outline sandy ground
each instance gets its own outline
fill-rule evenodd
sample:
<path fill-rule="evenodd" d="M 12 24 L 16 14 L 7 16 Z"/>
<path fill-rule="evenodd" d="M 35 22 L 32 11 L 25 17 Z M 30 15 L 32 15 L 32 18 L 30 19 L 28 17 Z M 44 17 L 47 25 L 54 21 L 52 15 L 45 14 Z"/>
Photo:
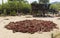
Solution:
<path fill-rule="evenodd" d="M 3 27 L 9 23 L 15 21 L 13 22 L 20 21 L 28 19 L 32 20 L 33 19 L 43 20 L 52 21 L 57 24 L 57 25 L 59 28 L 60 29 L 60 20 L 56 19 L 60 17 L 48 18 L 50 17 L 46 18 L 41 17 L 39 18 L 26 18 L 23 16 L 16 16 L 12 17 L 14 16 L 11 16 L 7 17 L 0 17 L 0 38 L 51 38 L 51 33 L 55 33 L 60 32 L 60 30 L 56 30 L 50 32 L 38 33 L 31 34 L 27 33 L 21 33 L 19 32 L 13 33 L 12 30 L 8 30 L 5 28 Z M 6 20 L 7 19 L 9 20 Z"/>

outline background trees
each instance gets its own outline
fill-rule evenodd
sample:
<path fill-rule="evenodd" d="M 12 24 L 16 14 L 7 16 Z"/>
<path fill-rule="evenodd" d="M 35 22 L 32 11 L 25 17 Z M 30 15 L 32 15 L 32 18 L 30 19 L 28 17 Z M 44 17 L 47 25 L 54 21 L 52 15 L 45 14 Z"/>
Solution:
<path fill-rule="evenodd" d="M 2 5 L 0 5 L 0 14 L 9 15 L 14 14 L 15 15 L 21 13 L 22 13 L 26 14 L 31 12 L 31 4 L 27 3 L 29 2 L 25 0 L 8 0 L 8 2 L 4 3 L 3 4 L 3 0 L 2 1 Z M 51 3 L 50 10 L 51 8 L 56 10 L 60 10 L 60 2 L 53 2 L 55 3 Z M 40 2 L 35 1 L 31 3 L 36 4 L 40 4 L 38 3 L 43 4 L 48 4 L 49 2 L 49 0 L 37 0 Z M 14 11 L 15 13 L 16 14 L 13 13 Z"/>
<path fill-rule="evenodd" d="M 3 3 L 3 0 L 2 1 L 2 5 L 0 5 L 0 11 L 3 11 L 1 13 L 5 15 L 16 15 L 18 13 L 22 13 L 20 12 L 27 14 L 25 13 L 29 13 L 31 9 L 31 5 L 25 0 L 8 0 L 8 2 L 7 3 Z"/>
<path fill-rule="evenodd" d="M 0 15 L 2 12 L 2 5 L 0 5 Z"/>
<path fill-rule="evenodd" d="M 39 2 L 40 3 L 45 4 L 49 3 L 49 0 L 38 0 Z"/>
<path fill-rule="evenodd" d="M 60 10 L 60 2 L 55 2 L 53 3 L 52 3 L 50 8 L 57 9 L 55 10 Z"/>

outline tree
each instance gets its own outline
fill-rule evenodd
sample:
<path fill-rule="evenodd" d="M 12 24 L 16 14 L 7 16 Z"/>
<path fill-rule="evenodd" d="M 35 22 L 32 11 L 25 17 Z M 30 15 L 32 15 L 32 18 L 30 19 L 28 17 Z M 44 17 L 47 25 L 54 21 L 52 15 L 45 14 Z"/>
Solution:
<path fill-rule="evenodd" d="M 3 9 L 2 14 L 5 15 L 3 14 L 7 15 L 11 15 L 12 14 L 13 16 L 13 11 L 15 16 L 17 14 L 15 13 L 20 13 L 21 12 L 25 13 L 30 12 L 31 8 L 31 5 L 25 0 L 8 0 L 8 2 L 4 3 L 3 4 L 3 0 L 2 1 L 2 5 L 1 4 L 0 7 L 0 13 L 2 9 L 2 7 L 3 5 Z"/>
<path fill-rule="evenodd" d="M 41 3 L 45 4 L 49 3 L 49 0 L 38 0 L 40 4 Z"/>
<path fill-rule="evenodd" d="M 25 13 L 26 11 L 29 12 L 30 12 L 31 6 L 26 0 L 9 0 L 7 1 L 9 2 L 4 4 L 4 9 L 6 9 L 7 13 L 8 14 L 14 11 L 18 14 L 18 13 L 23 12 Z M 12 3 L 12 1 L 13 1 L 13 2 Z"/>
<path fill-rule="evenodd" d="M 2 1 L 2 6 L 3 4 L 3 0 Z"/>
<path fill-rule="evenodd" d="M 2 1 L 2 10 L 3 8 L 3 2 L 4 4 L 3 0 Z"/>
<path fill-rule="evenodd" d="M 51 4 L 50 8 L 57 9 L 55 10 L 60 10 L 60 3 L 58 2 L 54 2 L 56 3 Z"/>
<path fill-rule="evenodd" d="M 35 2 L 32 2 L 32 4 L 37 4 L 37 1 L 33 1 Z"/>
<path fill-rule="evenodd" d="M 2 5 L 0 5 L 0 15 L 2 12 Z"/>

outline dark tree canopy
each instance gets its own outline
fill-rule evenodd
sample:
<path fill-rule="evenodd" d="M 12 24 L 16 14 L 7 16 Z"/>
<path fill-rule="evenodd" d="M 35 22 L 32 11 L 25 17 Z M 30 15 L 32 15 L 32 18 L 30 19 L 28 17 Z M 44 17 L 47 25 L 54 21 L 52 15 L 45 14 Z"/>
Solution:
<path fill-rule="evenodd" d="M 38 0 L 40 4 L 41 3 L 45 3 L 45 4 L 49 3 L 49 0 Z"/>
<path fill-rule="evenodd" d="M 32 10 L 39 10 L 43 11 L 44 10 L 48 10 L 50 6 L 50 4 L 31 4 L 32 6 Z"/>
<path fill-rule="evenodd" d="M 47 13 L 49 11 L 50 4 L 31 4 L 32 7 L 32 12 L 37 12 L 38 13 L 38 12 L 41 13 L 42 16 L 45 16 L 45 13 Z M 40 12 L 39 11 L 40 11 Z M 41 13 L 42 12 L 42 13 Z"/>

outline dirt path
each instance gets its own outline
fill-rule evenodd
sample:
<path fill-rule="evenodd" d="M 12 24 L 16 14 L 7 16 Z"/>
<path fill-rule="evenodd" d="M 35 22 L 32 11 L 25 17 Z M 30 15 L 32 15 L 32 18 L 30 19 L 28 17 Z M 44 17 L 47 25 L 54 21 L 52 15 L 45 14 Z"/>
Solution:
<path fill-rule="evenodd" d="M 28 19 L 32 20 L 33 19 L 43 20 L 47 20 L 52 21 L 57 24 L 60 29 L 60 20 L 57 20 L 57 18 L 25 18 L 17 16 L 15 17 L 0 17 L 0 38 L 51 38 L 51 32 L 50 32 L 45 32 L 41 34 L 39 33 L 31 34 L 27 33 L 23 33 L 17 32 L 18 33 L 13 33 L 12 30 L 8 30 L 5 28 L 3 27 L 6 25 L 10 22 L 15 21 L 13 22 L 20 21 Z M 55 30 L 53 31 L 52 32 L 57 32 L 58 30 L 57 31 Z"/>

